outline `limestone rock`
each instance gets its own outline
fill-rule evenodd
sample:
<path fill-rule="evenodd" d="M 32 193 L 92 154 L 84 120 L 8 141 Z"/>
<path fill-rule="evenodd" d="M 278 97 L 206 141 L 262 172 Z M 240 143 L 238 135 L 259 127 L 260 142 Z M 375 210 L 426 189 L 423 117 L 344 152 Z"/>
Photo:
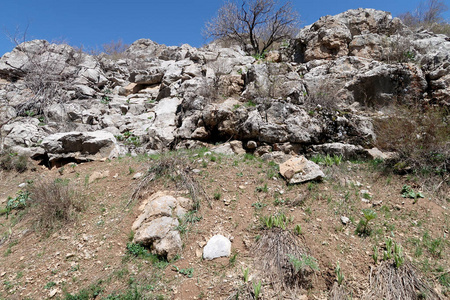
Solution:
<path fill-rule="evenodd" d="M 41 146 L 45 151 L 48 156 L 50 164 L 55 164 L 58 160 L 75 159 L 81 161 L 98 160 L 115 157 L 120 154 L 120 149 L 115 138 L 111 133 L 104 131 L 96 131 L 94 132 L 66 132 L 50 135 L 43 139 Z"/>
<path fill-rule="evenodd" d="M 230 256 L 231 252 L 231 243 L 229 239 L 222 235 L 216 235 L 209 239 L 209 240 L 203 250 L 203 258 L 209 260 L 210 260 L 221 257 L 226 257 Z"/>
<path fill-rule="evenodd" d="M 165 191 L 160 191 L 152 195 L 143 202 L 139 209 L 141 213 L 131 227 L 135 232 L 134 242 L 142 244 L 151 248 L 157 255 L 167 256 L 168 260 L 172 258 L 181 251 L 182 243 L 180 235 L 176 228 L 179 224 L 178 219 L 183 217 L 187 212 L 193 208 L 193 200 L 186 198 L 172 195 L 173 193 Z"/>
<path fill-rule="evenodd" d="M 318 165 L 313 162 L 308 160 L 303 156 L 294 157 L 279 165 L 280 170 L 280 174 L 291 184 L 300 183 L 313 180 L 320 180 L 325 176 Z"/>

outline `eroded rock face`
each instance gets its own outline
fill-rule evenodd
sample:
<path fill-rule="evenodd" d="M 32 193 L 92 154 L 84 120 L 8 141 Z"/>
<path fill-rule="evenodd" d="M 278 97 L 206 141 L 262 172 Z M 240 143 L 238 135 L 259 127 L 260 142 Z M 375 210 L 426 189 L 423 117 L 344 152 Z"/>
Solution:
<path fill-rule="evenodd" d="M 272 52 L 264 62 L 247 55 L 238 47 L 222 48 L 219 43 L 212 43 L 199 49 L 186 45 L 170 47 L 145 39 L 138 40 L 118 57 L 110 57 L 104 54 L 94 57 L 76 50 L 67 45 L 56 45 L 40 40 L 24 43 L 0 58 L 0 149 L 14 148 L 35 157 L 42 157 L 40 142 L 49 135 L 64 132 L 107 132 L 116 137 L 122 147 L 133 153 L 172 149 L 236 140 L 245 145 L 235 152 L 250 151 L 262 156 L 278 144 L 290 144 L 294 153 L 322 144 L 339 143 L 371 148 L 376 137 L 373 130 L 371 115 L 360 112 L 369 107 L 380 108 L 393 102 L 450 105 L 450 41 L 445 36 L 422 32 L 413 32 L 386 12 L 370 9 L 358 9 L 322 18 L 315 23 L 302 29 L 287 49 Z M 56 94 L 43 94 L 30 83 L 31 78 L 58 83 L 46 91 L 56 90 Z M 50 61 L 55 67 L 41 77 L 35 71 L 36 63 L 43 64 Z M 79 157 L 70 149 L 59 149 L 59 157 Z M 60 147 L 71 146 L 68 142 Z"/>
<path fill-rule="evenodd" d="M 144 201 L 140 207 L 141 213 L 133 224 L 132 229 L 135 233 L 133 242 L 138 243 L 151 248 L 153 252 L 159 255 L 167 257 L 169 260 L 175 257 L 182 250 L 182 243 L 180 235 L 176 228 L 179 224 L 178 219 L 183 217 L 188 211 L 193 209 L 193 201 L 187 198 L 174 195 L 174 193 L 166 192 L 157 192 Z"/>
<path fill-rule="evenodd" d="M 52 134 L 43 139 L 41 145 L 49 159 L 49 164 L 52 165 L 61 160 L 66 160 L 71 159 L 79 161 L 99 160 L 117 157 L 120 153 L 120 149 L 115 138 L 111 133 L 104 131 L 96 131 L 94 132 L 71 132 Z"/>

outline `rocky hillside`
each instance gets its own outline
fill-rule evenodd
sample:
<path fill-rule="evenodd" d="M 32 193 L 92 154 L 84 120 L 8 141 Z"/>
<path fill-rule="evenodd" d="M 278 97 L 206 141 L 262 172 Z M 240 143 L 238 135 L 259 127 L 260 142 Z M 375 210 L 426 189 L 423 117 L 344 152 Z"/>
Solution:
<path fill-rule="evenodd" d="M 7 251 L 0 262 L 1 297 L 14 299 L 56 297 L 68 299 L 161 299 L 238 299 L 258 299 L 260 287 L 264 299 L 361 299 L 414 299 L 424 295 L 431 299 L 442 299 L 449 294 L 448 209 L 450 150 L 448 115 L 450 104 L 450 38 L 428 32 L 411 30 L 387 12 L 362 8 L 323 18 L 299 31 L 297 36 L 262 56 L 249 56 L 237 46 L 224 47 L 219 41 L 200 48 L 164 46 L 144 38 L 133 43 L 126 51 L 109 55 L 91 55 L 70 46 L 39 40 L 25 42 L 0 58 L 0 167 L 25 173 L 2 172 L 1 210 L 2 226 L 6 230 L 0 241 L 0 249 Z M 54 206 L 51 195 L 69 186 L 69 182 L 82 190 L 83 203 L 72 200 L 53 217 L 69 221 L 70 227 L 55 227 L 42 215 Z M 47 209 L 24 203 L 34 195 L 42 195 Z M 399 175 L 387 174 L 380 170 L 381 161 L 390 162 Z M 417 180 L 419 172 L 438 178 L 437 183 Z M 224 247 L 218 260 L 209 261 L 217 245 Z M 338 274 L 341 266 L 347 277 L 344 285 Z M 22 267 L 28 256 L 35 268 Z M 410 285 L 395 280 L 402 277 L 412 279 Z M 49 253 L 47 258 L 28 253 L 32 252 Z M 49 234 L 44 237 L 37 232 L 44 227 Z M 51 186 L 39 186 L 44 178 Z M 383 278 L 395 278 L 384 286 Z"/>
<path fill-rule="evenodd" d="M 296 39 L 283 44 L 279 50 L 268 53 L 265 58 L 255 58 L 247 55 L 238 48 L 222 48 L 217 44 L 211 44 L 199 49 L 184 45 L 180 47 L 169 47 L 146 40 L 138 40 L 125 51 L 113 57 L 104 55 L 92 56 L 65 45 L 54 45 L 42 40 L 35 40 L 21 44 L 0 59 L 1 147 L 42 161 L 66 159 L 82 160 L 84 156 L 94 155 L 91 150 L 70 148 L 57 149 L 51 145 L 52 141 L 74 138 L 74 134 L 62 134 L 69 132 L 95 133 L 113 144 L 119 144 L 112 153 L 141 153 L 163 149 L 190 148 L 203 143 L 215 143 L 230 140 L 241 140 L 246 151 L 268 152 L 275 147 L 288 151 L 307 151 L 311 146 L 332 143 L 343 143 L 371 149 L 375 137 L 371 114 L 366 108 L 380 108 L 393 103 L 416 103 L 422 105 L 429 103 L 448 107 L 450 96 L 450 78 L 448 66 L 450 49 L 448 38 L 427 32 L 412 32 L 388 13 L 369 9 L 359 9 L 332 16 L 327 16 L 300 31 Z M 78 139 L 86 139 L 85 135 L 79 135 Z M 70 154 L 81 150 L 82 154 Z"/>

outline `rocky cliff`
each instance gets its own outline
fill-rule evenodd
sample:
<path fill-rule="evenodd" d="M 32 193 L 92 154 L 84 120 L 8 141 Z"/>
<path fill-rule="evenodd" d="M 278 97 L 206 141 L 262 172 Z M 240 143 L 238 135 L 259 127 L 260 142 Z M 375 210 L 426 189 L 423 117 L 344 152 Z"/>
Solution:
<path fill-rule="evenodd" d="M 335 16 L 325 16 L 313 24 L 302 29 L 294 40 L 288 41 L 261 60 L 248 55 L 237 47 L 223 48 L 215 42 L 199 49 L 190 46 L 170 47 L 144 39 L 134 42 L 125 52 L 113 57 L 105 55 L 93 56 L 66 45 L 51 44 L 43 40 L 35 40 L 18 45 L 12 52 L 4 54 L 0 60 L 0 110 L 1 138 L 0 149 L 27 155 L 45 162 L 90 160 L 99 157 L 110 157 L 128 152 L 140 153 L 166 149 L 187 148 L 231 140 L 241 140 L 245 150 L 263 154 L 272 150 L 301 152 L 331 144 L 354 149 L 372 148 L 375 137 L 371 119 L 379 116 L 378 110 L 392 103 L 407 103 L 448 106 L 450 102 L 450 41 L 448 37 L 427 32 L 413 32 L 388 13 L 371 9 L 358 9 L 345 12 Z"/>

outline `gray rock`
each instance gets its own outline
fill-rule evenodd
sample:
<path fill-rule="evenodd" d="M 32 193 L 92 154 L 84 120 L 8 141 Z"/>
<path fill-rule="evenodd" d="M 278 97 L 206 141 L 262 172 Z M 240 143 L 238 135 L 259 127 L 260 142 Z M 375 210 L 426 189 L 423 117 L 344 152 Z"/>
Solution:
<path fill-rule="evenodd" d="M 318 165 L 302 156 L 294 157 L 279 165 L 280 170 L 280 174 L 291 184 L 300 183 L 313 180 L 320 180 L 325 176 Z"/>
<path fill-rule="evenodd" d="M 363 151 L 363 147 L 358 145 L 359 146 L 349 144 L 339 143 L 325 143 L 327 144 L 316 145 L 312 147 L 314 151 L 318 152 L 322 154 L 336 155 L 341 156 L 345 159 L 357 158 L 358 157 L 362 156 Z"/>
<path fill-rule="evenodd" d="M 203 250 L 203 258 L 209 260 L 210 260 L 221 257 L 226 257 L 230 256 L 231 252 L 231 244 L 230 240 L 222 235 L 215 235 L 209 240 Z"/>
<path fill-rule="evenodd" d="M 93 132 L 67 132 L 50 135 L 43 139 L 41 146 L 45 151 L 49 158 L 49 163 L 53 164 L 60 160 L 70 159 L 69 158 L 82 161 L 99 160 L 116 157 L 120 154 L 120 149 L 115 138 L 111 133 L 104 131 L 97 131 Z"/>
<path fill-rule="evenodd" d="M 193 200 L 186 198 L 173 196 L 168 192 L 157 192 L 144 201 L 140 208 L 142 212 L 134 222 L 132 228 L 136 233 L 134 238 L 134 242 L 142 244 L 151 248 L 159 255 L 167 256 L 168 259 L 172 259 L 175 255 L 181 251 L 182 243 L 179 232 L 175 229 L 179 224 L 178 219 L 183 217 L 187 212 L 193 208 Z"/>

